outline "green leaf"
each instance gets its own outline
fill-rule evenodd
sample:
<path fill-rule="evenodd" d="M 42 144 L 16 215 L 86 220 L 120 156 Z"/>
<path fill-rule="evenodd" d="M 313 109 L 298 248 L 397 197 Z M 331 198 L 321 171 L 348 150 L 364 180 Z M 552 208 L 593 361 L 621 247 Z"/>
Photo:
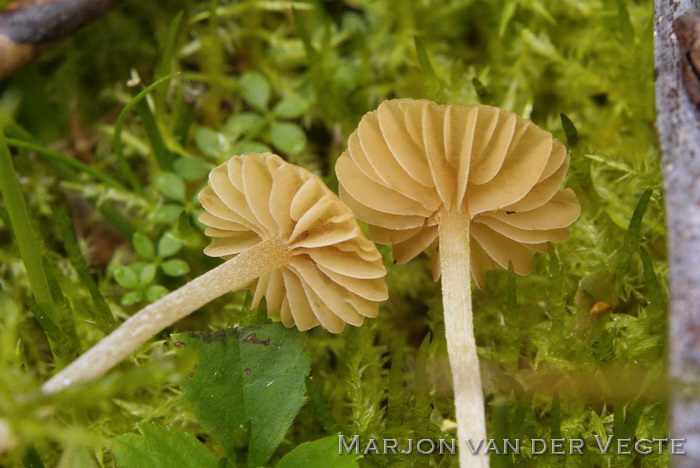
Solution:
<path fill-rule="evenodd" d="M 303 98 L 295 96 L 287 96 L 277 103 L 273 110 L 274 115 L 280 118 L 298 118 L 305 114 L 309 107 L 308 102 Z"/>
<path fill-rule="evenodd" d="M 172 224 L 176 222 L 179 218 L 180 214 L 183 210 L 183 206 L 176 204 L 166 204 L 156 211 L 154 219 L 157 222 L 161 224 Z"/>
<path fill-rule="evenodd" d="M 155 184 L 158 190 L 167 197 L 171 199 L 181 201 L 185 199 L 186 195 L 186 187 L 184 181 L 177 174 L 170 172 L 164 172 L 156 176 Z"/>
<path fill-rule="evenodd" d="M 133 237 L 133 245 L 135 250 L 141 258 L 151 260 L 155 258 L 155 250 L 153 242 L 145 235 L 139 232 L 136 232 Z"/>
<path fill-rule="evenodd" d="M 486 97 L 489 93 L 487 89 L 481 81 L 476 76 L 472 78 L 472 85 L 473 85 L 476 92 L 479 97 L 482 98 Z"/>
<path fill-rule="evenodd" d="M 648 309 L 652 319 L 656 319 L 654 323 L 659 326 L 665 322 L 658 319 L 663 316 L 667 306 L 667 300 L 657 276 L 654 270 L 652 259 L 646 250 L 640 246 L 640 254 L 643 266 L 645 281 L 647 286 L 649 301 Z"/>
<path fill-rule="evenodd" d="M 566 114 L 562 113 L 561 112 L 560 117 L 561 121 L 563 130 L 564 130 L 568 145 L 571 146 L 575 146 L 578 144 L 579 138 L 578 132 L 574 124 Z"/>
<path fill-rule="evenodd" d="M 339 454 L 339 439 L 338 435 L 333 435 L 318 440 L 301 444 L 282 458 L 275 466 L 275 468 L 354 468 L 359 466 L 357 461 L 362 455 L 351 453 L 347 453 Z"/>
<path fill-rule="evenodd" d="M 212 167 L 204 161 L 200 159 L 192 157 L 181 157 L 174 162 L 174 168 L 176 173 L 185 180 L 199 180 L 205 178 L 209 173 Z"/>
<path fill-rule="evenodd" d="M 179 251 L 182 246 L 182 242 L 170 233 L 166 233 L 158 240 L 158 256 L 162 258 L 168 257 L 173 255 Z"/>
<path fill-rule="evenodd" d="M 251 106 L 259 110 L 264 111 L 266 110 L 270 97 L 270 87 L 266 78 L 258 72 L 246 72 L 241 77 L 239 83 L 239 90 L 244 101 Z"/>
<path fill-rule="evenodd" d="M 643 218 L 652 194 L 652 189 L 647 189 L 641 196 L 633 213 L 626 234 L 622 247 L 619 252 L 617 266 L 615 274 L 617 281 L 621 281 L 626 274 L 631 257 L 638 250 L 641 239 L 641 227 Z"/>
<path fill-rule="evenodd" d="M 144 286 L 149 284 L 154 280 L 155 276 L 157 270 L 155 264 L 147 264 L 142 269 L 139 274 L 139 285 Z"/>
<path fill-rule="evenodd" d="M 27 451 L 26 455 L 24 456 L 23 463 L 24 468 L 44 468 L 45 466 L 36 448 L 32 444 Z"/>
<path fill-rule="evenodd" d="M 136 273 L 130 267 L 124 266 L 120 266 L 115 270 L 114 275 L 115 279 L 120 286 L 131 289 L 136 287 L 138 284 L 138 277 Z"/>
<path fill-rule="evenodd" d="M 248 461 L 257 466 L 265 464 L 280 443 L 304 401 L 305 379 L 310 369 L 310 356 L 304 351 L 306 335 L 293 329 L 287 329 L 280 324 L 223 330 L 212 333 L 193 333 L 173 335 L 179 356 L 188 362 L 195 362 L 195 367 L 182 384 L 185 401 L 198 420 L 219 443 L 232 454 L 248 442 Z"/>
<path fill-rule="evenodd" d="M 634 30 L 627 7 L 625 1 L 621 0 L 617 0 L 618 10 L 618 18 L 619 32 L 624 40 L 628 42 L 633 42 L 634 36 Z"/>
<path fill-rule="evenodd" d="M 122 297 L 121 304 L 125 306 L 129 306 L 137 303 L 143 301 L 143 295 L 141 291 L 131 291 Z"/>
<path fill-rule="evenodd" d="M 172 277 L 176 277 L 184 275 L 190 271 L 189 265 L 184 261 L 180 259 L 170 259 L 162 264 L 161 267 L 165 274 Z"/>
<path fill-rule="evenodd" d="M 305 147 L 307 142 L 305 133 L 299 126 L 293 123 L 283 122 L 273 122 L 270 128 L 270 138 L 273 145 L 285 153 L 291 155 L 295 155 L 302 151 Z"/>
<path fill-rule="evenodd" d="M 430 385 L 428 375 L 428 357 L 431 340 L 431 334 L 427 333 L 420 346 L 417 354 L 415 364 L 414 385 L 415 391 L 414 404 L 412 410 L 413 414 L 413 418 L 417 420 L 422 425 L 429 416 L 430 408 Z"/>
<path fill-rule="evenodd" d="M 153 423 L 139 424 L 138 428 L 142 435 L 128 434 L 112 438 L 109 442 L 119 468 L 161 468 L 182 467 L 217 468 L 218 460 L 209 450 L 192 435 L 168 427 Z"/>
<path fill-rule="evenodd" d="M 417 57 L 422 71 L 429 77 L 433 79 L 433 80 L 437 78 L 435 71 L 430 60 L 429 55 L 425 47 L 425 43 L 419 38 L 415 36 L 414 40 Z"/>
<path fill-rule="evenodd" d="M 221 134 L 208 127 L 200 126 L 195 133 L 195 145 L 206 155 L 212 157 L 217 157 L 227 149 L 225 140 Z"/>
<path fill-rule="evenodd" d="M 224 130 L 234 140 L 243 137 L 246 139 L 252 139 L 258 136 L 267 123 L 266 119 L 260 115 L 248 112 L 242 112 L 231 117 L 225 125 Z"/>
<path fill-rule="evenodd" d="M 615 283 L 613 274 L 605 270 L 597 270 L 582 278 L 574 298 L 574 305 L 580 310 L 587 313 L 596 302 L 603 301 L 611 305 L 616 305 L 619 301 L 615 293 Z"/>
<path fill-rule="evenodd" d="M 316 384 L 311 378 L 307 378 L 306 383 L 306 388 L 310 405 L 315 415 L 323 427 L 327 434 L 332 434 L 336 433 L 340 430 L 340 426 L 336 419 L 333 417 L 332 410 L 328 402 L 325 398 Z"/>
<path fill-rule="evenodd" d="M 154 302 L 160 299 L 165 296 L 169 293 L 168 289 L 161 285 L 152 285 L 147 289 L 146 293 L 146 297 L 149 302 Z"/>
<path fill-rule="evenodd" d="M 243 142 L 235 147 L 235 154 L 256 153 L 262 153 L 271 152 L 271 148 L 265 144 L 258 142 L 253 141 L 249 142 Z"/>

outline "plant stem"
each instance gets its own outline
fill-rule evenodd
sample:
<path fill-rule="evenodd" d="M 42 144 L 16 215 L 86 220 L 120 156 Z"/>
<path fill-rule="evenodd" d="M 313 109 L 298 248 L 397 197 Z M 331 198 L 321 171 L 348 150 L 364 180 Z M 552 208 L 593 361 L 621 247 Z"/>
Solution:
<path fill-rule="evenodd" d="M 143 309 L 131 317 L 113 332 L 53 377 L 42 386 L 43 393 L 54 393 L 71 385 L 99 377 L 119 363 L 137 349 L 152 336 L 211 301 L 226 293 L 240 289 L 262 275 L 286 264 L 289 256 L 287 245 L 278 239 L 271 239 L 263 242 L 247 250 Z"/>
<path fill-rule="evenodd" d="M 467 213 L 443 212 L 439 222 L 439 241 L 442 282 L 443 304 L 448 353 L 453 379 L 454 398 L 458 431 L 457 430 L 461 468 L 488 467 L 488 458 L 483 452 L 486 442 L 486 436 L 483 394 L 475 339 L 473 329 L 473 321 L 471 297 L 469 232 L 470 220 Z M 472 446 L 476 448 L 480 440 L 484 441 L 477 455 L 473 455 L 465 442 L 471 438 Z"/>

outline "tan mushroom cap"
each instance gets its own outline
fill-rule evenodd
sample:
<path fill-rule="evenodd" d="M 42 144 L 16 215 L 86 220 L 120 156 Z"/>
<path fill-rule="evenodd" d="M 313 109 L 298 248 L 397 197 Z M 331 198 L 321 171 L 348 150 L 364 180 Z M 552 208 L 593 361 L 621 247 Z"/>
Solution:
<path fill-rule="evenodd" d="M 336 167 L 341 199 L 351 207 L 357 217 L 370 225 L 370 236 L 379 243 L 393 244 L 395 260 L 404 264 L 429 247 L 433 247 L 433 275 L 436 280 L 440 275 L 437 241 L 439 214 L 445 210 L 468 213 L 471 219 L 470 240 L 472 273 L 478 285 L 483 287 L 486 271 L 495 268 L 507 269 L 510 261 L 518 274 L 529 274 L 534 251 L 547 252 L 547 242 L 561 242 L 568 238 L 568 226 L 579 217 L 580 207 L 572 189 L 559 190 L 569 167 L 569 157 L 563 145 L 533 123 L 510 112 L 484 105 L 440 105 L 428 100 L 398 99 L 383 102 L 376 111 L 368 113 L 361 119 L 358 129 L 350 136 L 347 149 L 338 160 Z"/>
<path fill-rule="evenodd" d="M 255 291 L 253 306 L 257 307 L 263 296 L 267 299 L 268 316 L 279 315 L 283 324 L 288 327 L 295 325 L 302 331 L 319 325 L 334 333 L 342 332 L 346 323 L 361 325 L 365 317 L 377 317 L 379 303 L 388 297 L 382 258 L 375 246 L 360 230 L 352 212 L 319 178 L 304 169 L 286 162 L 276 155 L 265 153 L 233 157 L 210 173 L 208 186 L 199 193 L 199 199 L 206 211 L 198 219 L 207 226 L 205 233 L 213 239 L 204 252 L 208 255 L 229 258 L 266 240 L 279 239 L 288 246 L 290 257 L 287 265 L 264 275 L 251 285 Z"/>

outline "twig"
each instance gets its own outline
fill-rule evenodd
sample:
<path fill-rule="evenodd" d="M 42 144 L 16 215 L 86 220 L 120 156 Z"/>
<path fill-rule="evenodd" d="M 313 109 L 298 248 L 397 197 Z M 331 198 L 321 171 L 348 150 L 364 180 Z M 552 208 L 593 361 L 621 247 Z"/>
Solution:
<path fill-rule="evenodd" d="M 686 57 L 679 52 L 677 36 L 673 29 L 673 22 L 684 13 L 696 11 L 692 0 L 655 0 L 655 59 L 657 126 L 662 154 L 663 171 L 665 184 L 670 264 L 670 290 L 669 365 L 674 393 L 672 397 L 672 437 L 686 438 L 685 448 L 686 456 L 674 458 L 675 467 L 700 467 L 700 394 L 697 390 L 700 377 L 700 110 L 692 101 L 683 84 L 681 64 Z"/>
<path fill-rule="evenodd" d="M 35 0 L 18 0 L 5 7 L 0 13 L 0 79 L 8 76 L 34 59 L 47 45 L 72 33 L 85 24 L 100 16 L 121 0 L 53 0 L 49 1 Z"/>

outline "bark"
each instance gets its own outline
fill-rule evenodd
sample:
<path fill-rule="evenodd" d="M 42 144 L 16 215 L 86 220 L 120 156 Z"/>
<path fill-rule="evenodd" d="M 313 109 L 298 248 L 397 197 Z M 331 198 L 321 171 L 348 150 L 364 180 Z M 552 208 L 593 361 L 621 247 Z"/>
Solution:
<path fill-rule="evenodd" d="M 685 446 L 686 456 L 674 457 L 674 466 L 694 468 L 700 466 L 700 205 L 700 110 L 692 101 L 682 81 L 682 62 L 688 57 L 680 52 L 677 37 L 673 29 L 673 22 L 684 13 L 696 11 L 693 0 L 655 0 L 655 60 L 657 127 L 662 156 L 668 229 L 668 247 L 670 262 L 670 288 L 669 363 L 672 394 L 671 425 L 672 438 L 686 438 Z"/>
<path fill-rule="evenodd" d="M 104 14 L 113 6 L 122 0 L 20 0 L 7 5 L 0 13 L 0 79 L 8 76 L 34 59 L 51 43 L 71 34 L 82 26 Z"/>

